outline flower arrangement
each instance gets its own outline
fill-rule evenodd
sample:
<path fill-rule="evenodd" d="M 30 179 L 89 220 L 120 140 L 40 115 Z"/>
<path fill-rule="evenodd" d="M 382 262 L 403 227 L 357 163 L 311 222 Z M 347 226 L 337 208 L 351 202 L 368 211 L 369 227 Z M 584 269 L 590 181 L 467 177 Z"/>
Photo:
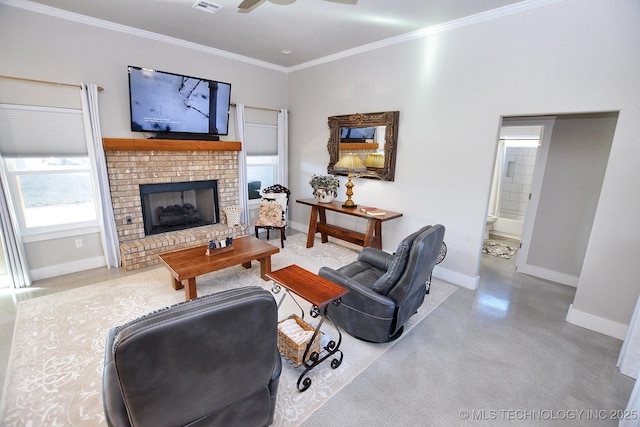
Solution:
<path fill-rule="evenodd" d="M 313 175 L 309 182 L 309 183 L 314 190 L 314 192 L 320 188 L 324 188 L 328 193 L 332 193 L 334 196 L 337 195 L 337 191 L 336 191 L 339 186 L 339 180 L 336 176 L 332 175 Z"/>

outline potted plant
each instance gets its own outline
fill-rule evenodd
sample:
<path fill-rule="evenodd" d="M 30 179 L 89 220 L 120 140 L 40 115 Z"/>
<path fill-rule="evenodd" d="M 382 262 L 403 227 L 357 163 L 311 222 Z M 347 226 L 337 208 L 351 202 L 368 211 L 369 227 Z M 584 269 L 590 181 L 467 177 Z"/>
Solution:
<path fill-rule="evenodd" d="M 333 175 L 313 175 L 309 183 L 313 189 L 313 195 L 320 203 L 330 203 L 337 195 L 337 189 L 339 186 L 339 179 Z"/>

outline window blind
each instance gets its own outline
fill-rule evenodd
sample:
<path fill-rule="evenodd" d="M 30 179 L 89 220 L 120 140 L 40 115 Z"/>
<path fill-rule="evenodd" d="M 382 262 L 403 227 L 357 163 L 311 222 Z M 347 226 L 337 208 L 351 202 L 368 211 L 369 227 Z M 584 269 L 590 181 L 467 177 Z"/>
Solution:
<path fill-rule="evenodd" d="M 277 125 L 246 123 L 245 128 L 245 145 L 247 155 L 278 155 Z"/>
<path fill-rule="evenodd" d="M 82 113 L 81 110 L 62 108 L 4 104 L 0 104 L 0 152 L 4 157 L 57 156 L 87 156 L 87 150 Z"/>

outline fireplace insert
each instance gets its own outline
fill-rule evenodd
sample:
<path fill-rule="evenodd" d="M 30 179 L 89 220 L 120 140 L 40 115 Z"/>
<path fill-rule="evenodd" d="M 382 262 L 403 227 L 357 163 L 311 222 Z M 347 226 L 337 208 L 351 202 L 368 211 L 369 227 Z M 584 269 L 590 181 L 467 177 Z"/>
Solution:
<path fill-rule="evenodd" d="M 219 223 L 219 212 L 217 180 L 206 180 L 204 181 L 191 181 L 140 185 L 140 194 L 145 235 L 156 234 Z"/>

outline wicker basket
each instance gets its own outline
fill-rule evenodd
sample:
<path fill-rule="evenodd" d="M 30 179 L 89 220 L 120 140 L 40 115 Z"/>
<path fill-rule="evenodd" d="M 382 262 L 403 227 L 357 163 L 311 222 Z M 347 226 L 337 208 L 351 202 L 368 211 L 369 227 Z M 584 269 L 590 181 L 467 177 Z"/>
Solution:
<path fill-rule="evenodd" d="M 280 353 L 285 356 L 293 362 L 296 367 L 303 363 L 303 356 L 308 342 L 298 344 L 291 339 L 278 328 L 278 341 L 277 343 Z M 311 331 L 316 329 L 298 316 L 293 314 L 280 322 L 281 323 L 289 319 L 294 319 L 304 330 Z M 320 353 L 321 334 L 319 333 L 316 337 L 307 356 L 311 355 L 314 352 Z"/>
<path fill-rule="evenodd" d="M 240 225 L 240 216 L 242 212 L 242 207 L 237 205 L 233 206 L 230 206 L 223 209 L 226 215 L 227 225 L 230 226 Z"/>

